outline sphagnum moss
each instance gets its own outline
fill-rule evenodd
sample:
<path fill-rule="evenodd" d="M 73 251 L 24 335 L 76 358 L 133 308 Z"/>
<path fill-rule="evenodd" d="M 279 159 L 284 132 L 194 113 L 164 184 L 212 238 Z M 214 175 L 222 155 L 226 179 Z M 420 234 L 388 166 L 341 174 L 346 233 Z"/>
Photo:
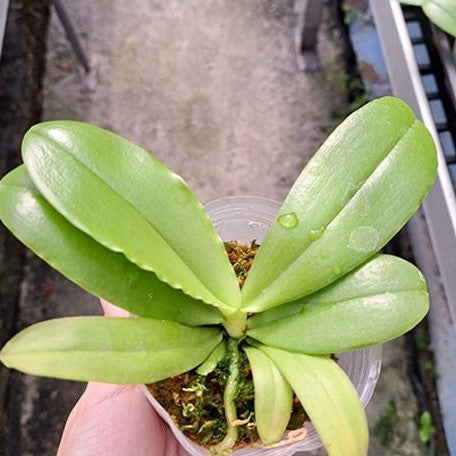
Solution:
<path fill-rule="evenodd" d="M 236 417 L 234 421 L 235 432 L 228 430 L 224 402 L 225 391 L 230 374 L 230 349 L 218 364 L 213 371 L 205 375 L 199 375 L 195 369 L 180 375 L 153 384 L 147 385 L 150 391 L 158 402 L 165 408 L 181 431 L 194 442 L 212 449 L 216 455 L 232 448 L 237 448 L 249 445 L 259 441 L 255 420 L 254 401 L 254 388 L 251 369 L 246 355 L 242 349 L 238 350 L 236 386 L 232 396 Z M 255 239 L 249 244 L 241 244 L 236 241 L 225 242 L 225 246 L 230 262 L 233 267 L 241 289 L 259 247 Z M 292 414 L 287 430 L 295 430 L 301 427 L 308 418 L 298 399 L 294 394 Z M 224 449 L 223 440 L 230 436 Z"/>

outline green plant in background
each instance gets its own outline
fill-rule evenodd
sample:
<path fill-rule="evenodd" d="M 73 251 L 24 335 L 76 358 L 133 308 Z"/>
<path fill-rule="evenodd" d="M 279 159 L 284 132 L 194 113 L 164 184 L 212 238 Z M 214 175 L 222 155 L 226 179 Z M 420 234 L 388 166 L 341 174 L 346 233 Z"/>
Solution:
<path fill-rule="evenodd" d="M 425 372 L 432 378 L 436 381 L 439 377 L 439 373 L 435 365 L 432 361 L 428 361 L 426 362 L 425 362 L 423 367 L 424 367 Z"/>
<path fill-rule="evenodd" d="M 431 415 L 429 411 L 425 411 L 420 415 L 419 431 L 419 435 L 420 439 L 424 444 L 428 443 L 436 431 L 434 426 L 432 424 L 432 419 Z"/>
<path fill-rule="evenodd" d="M 381 443 L 385 448 L 389 448 L 393 441 L 394 435 L 398 421 L 397 405 L 394 399 L 391 399 L 386 405 L 383 413 L 375 424 L 373 430 L 375 434 L 379 439 Z"/>
<path fill-rule="evenodd" d="M 0 215 L 4 224 L 30 249 L 81 287 L 135 314 L 137 318 L 73 317 L 41 322 L 18 333 L 1 349 L 0 360 L 7 366 L 31 374 L 85 381 L 120 383 L 151 383 L 197 368 L 203 376 L 227 356 L 229 372 L 224 398 L 228 434 L 216 449 L 221 453 L 231 450 L 237 439 L 235 392 L 239 376 L 239 351 L 246 352 L 252 370 L 255 393 L 255 421 L 261 439 L 267 446 L 281 439 L 291 414 L 293 392 L 297 395 L 330 455 L 365 455 L 368 448 L 367 418 L 352 383 L 330 355 L 390 340 L 414 327 L 429 310 L 425 281 L 418 269 L 403 259 L 376 253 L 396 234 L 423 201 L 436 175 L 436 152 L 430 134 L 403 102 L 390 97 L 373 101 L 347 118 L 331 135 L 300 174 L 263 241 L 241 292 L 225 251 L 204 210 L 183 180 L 139 147 L 114 134 L 90 125 L 69 121 L 46 122 L 30 128 L 22 143 L 23 164 L 4 177 L 0 184 Z"/>
<path fill-rule="evenodd" d="M 400 0 L 401 3 L 422 7 L 423 11 L 429 19 L 431 21 L 444 31 L 456 38 L 456 0 Z"/>
<path fill-rule="evenodd" d="M 357 9 L 351 5 L 344 2 L 343 2 L 341 7 L 344 14 L 344 18 L 343 19 L 344 25 L 348 27 L 349 26 L 358 18 L 359 13 Z"/>

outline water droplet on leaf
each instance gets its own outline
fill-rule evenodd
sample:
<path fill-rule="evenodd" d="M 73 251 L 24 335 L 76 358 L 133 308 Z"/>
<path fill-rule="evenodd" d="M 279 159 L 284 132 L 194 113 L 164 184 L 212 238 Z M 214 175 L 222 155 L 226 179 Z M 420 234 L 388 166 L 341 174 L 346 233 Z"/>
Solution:
<path fill-rule="evenodd" d="M 326 229 L 326 228 L 322 226 L 318 229 L 314 229 L 310 231 L 309 236 L 309 240 L 312 242 L 317 240 L 321 237 L 322 237 Z"/>
<path fill-rule="evenodd" d="M 291 211 L 291 213 L 282 214 L 278 219 L 279 224 L 286 228 L 292 228 L 296 227 L 298 223 L 298 219 L 295 213 Z"/>
<path fill-rule="evenodd" d="M 348 247 L 354 250 L 361 252 L 368 253 L 376 251 L 378 248 L 380 239 L 377 230 L 371 226 L 360 226 L 355 229 L 350 235 L 348 243 Z"/>

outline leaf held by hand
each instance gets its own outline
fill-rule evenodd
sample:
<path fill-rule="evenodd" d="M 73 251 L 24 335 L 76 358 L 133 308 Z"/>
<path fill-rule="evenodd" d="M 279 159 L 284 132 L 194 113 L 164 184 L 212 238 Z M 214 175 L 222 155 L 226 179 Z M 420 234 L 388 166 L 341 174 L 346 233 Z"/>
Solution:
<path fill-rule="evenodd" d="M 223 246 L 204 210 L 184 181 L 141 148 L 121 137 L 95 126 L 71 121 L 50 121 L 33 126 L 25 135 L 22 146 L 22 155 L 29 174 L 39 191 L 54 208 L 78 228 L 112 251 L 121 252 L 131 261 L 143 269 L 154 272 L 161 280 L 193 297 L 227 310 L 240 306 L 240 294 L 235 277 Z"/>
<path fill-rule="evenodd" d="M 429 306 L 429 300 L 423 276 L 415 266 L 402 259 L 388 255 L 379 255 L 370 260 L 335 283 L 312 295 L 292 303 L 277 307 L 251 318 L 248 335 L 268 345 L 289 350 L 311 354 L 339 353 L 366 346 L 381 343 L 394 339 L 413 328 L 427 313 Z M 290 316 L 280 317 L 286 313 L 288 307 Z"/>
<path fill-rule="evenodd" d="M 422 0 L 422 7 L 424 12 L 432 22 L 436 24 L 441 29 L 456 38 L 456 2 L 453 0 Z"/>
<path fill-rule="evenodd" d="M 192 298 L 162 282 L 151 272 L 143 270 L 127 260 L 123 254 L 111 251 L 75 227 L 61 215 L 43 198 L 29 178 L 23 165 L 8 173 L 0 182 L 0 216 L 3 222 L 14 234 L 23 243 L 57 270 L 86 290 L 128 311 L 140 316 L 177 321 L 189 325 L 215 324 L 221 322 L 221 315 L 216 309 Z"/>
<path fill-rule="evenodd" d="M 278 442 L 282 437 L 287 428 L 292 411 L 293 393 L 291 388 L 280 372 L 266 355 L 255 347 L 243 348 L 248 357 L 252 372 L 255 394 L 255 420 L 259 436 L 265 445 L 269 445 Z"/>
<path fill-rule="evenodd" d="M 141 318 L 72 317 L 45 321 L 31 326 L 18 333 L 4 346 L 0 353 L 0 359 L 6 366 L 34 375 L 81 381 L 93 381 L 122 384 L 138 384 L 155 382 L 187 371 L 198 365 L 206 358 L 222 339 L 222 332 L 215 328 L 187 327 L 174 322 Z"/>
<path fill-rule="evenodd" d="M 302 404 L 318 433 L 327 451 L 330 456 L 366 456 L 368 447 L 368 430 L 366 416 L 356 391 L 349 379 L 340 367 L 330 357 L 320 356 L 314 356 L 290 352 L 265 346 L 258 347 L 272 360 L 290 385 Z"/>
<path fill-rule="evenodd" d="M 435 146 L 429 133 L 403 101 L 387 97 L 373 101 L 350 116 L 333 132 L 302 172 L 290 192 L 269 231 L 254 261 L 243 289 L 244 307 L 248 312 L 259 312 L 311 294 L 328 285 L 367 260 L 391 239 L 417 209 L 430 189 L 434 180 L 437 166 Z"/>

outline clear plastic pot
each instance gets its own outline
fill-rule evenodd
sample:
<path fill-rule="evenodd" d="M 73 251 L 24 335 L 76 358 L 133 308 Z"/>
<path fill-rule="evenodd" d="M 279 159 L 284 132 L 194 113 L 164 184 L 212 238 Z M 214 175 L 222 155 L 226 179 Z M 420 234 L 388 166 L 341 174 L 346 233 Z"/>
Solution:
<path fill-rule="evenodd" d="M 242 243 L 249 243 L 255 239 L 260 243 L 280 207 L 280 203 L 268 198 L 253 196 L 241 196 L 239 197 L 226 197 L 209 202 L 205 207 L 219 236 L 225 241 L 236 240 Z M 382 350 L 380 345 L 378 345 L 337 355 L 339 360 L 339 364 L 347 374 L 358 392 L 364 407 L 366 407 L 372 395 L 380 375 Z M 285 444 L 285 443 L 270 447 L 265 447 L 259 444 L 255 446 L 234 451 L 232 456 L 290 456 L 298 452 L 312 451 L 323 446 L 312 424 L 305 423 L 307 434 L 304 439 Z M 186 437 L 174 424 L 168 413 L 161 406 L 144 387 L 146 395 L 161 417 L 165 420 L 180 443 L 191 455 L 200 456 L 205 456 L 210 454 L 208 450 L 196 444 Z"/>

